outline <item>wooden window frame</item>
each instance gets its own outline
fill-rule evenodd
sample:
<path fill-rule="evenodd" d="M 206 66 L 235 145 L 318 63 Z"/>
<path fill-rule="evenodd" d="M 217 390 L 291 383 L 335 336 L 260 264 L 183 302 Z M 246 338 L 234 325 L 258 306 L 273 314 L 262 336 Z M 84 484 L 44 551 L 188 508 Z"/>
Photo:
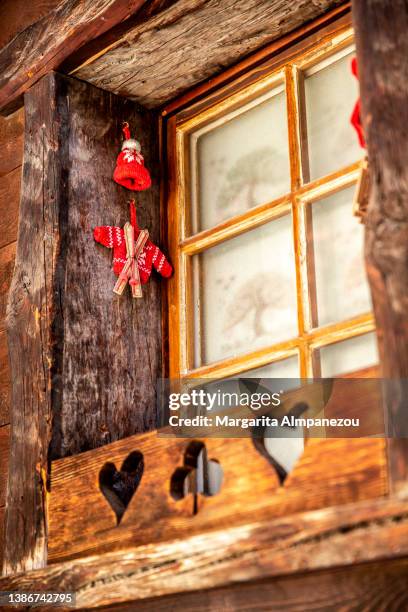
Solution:
<path fill-rule="evenodd" d="M 301 379 L 321 376 L 319 348 L 356 337 L 375 330 L 373 312 L 366 312 L 349 319 L 321 326 L 317 326 L 317 312 L 312 239 L 311 204 L 357 182 L 363 159 L 319 178 L 310 181 L 307 154 L 307 138 L 304 111 L 304 71 L 350 47 L 355 42 L 350 16 L 340 18 L 338 22 L 322 28 L 318 41 L 312 36 L 286 50 L 261 65 L 249 66 L 246 60 L 244 73 L 237 67 L 238 77 L 217 90 L 207 93 L 200 87 L 200 99 L 168 118 L 166 108 L 162 116 L 167 126 L 167 151 L 169 186 L 167 201 L 170 257 L 175 264 L 176 273 L 169 285 L 169 375 L 173 378 L 221 378 L 233 375 L 298 355 Z M 193 366 L 194 342 L 194 320 L 192 272 L 191 257 L 209 248 L 280 217 L 291 213 L 295 256 L 298 335 L 285 341 L 273 343 L 263 348 L 196 367 Z M 194 132 L 235 112 L 239 114 L 245 106 L 265 95 L 274 87 L 283 84 L 286 94 L 290 171 L 290 192 L 270 202 L 259 205 L 205 230 L 190 235 L 191 171 L 189 139 Z"/>

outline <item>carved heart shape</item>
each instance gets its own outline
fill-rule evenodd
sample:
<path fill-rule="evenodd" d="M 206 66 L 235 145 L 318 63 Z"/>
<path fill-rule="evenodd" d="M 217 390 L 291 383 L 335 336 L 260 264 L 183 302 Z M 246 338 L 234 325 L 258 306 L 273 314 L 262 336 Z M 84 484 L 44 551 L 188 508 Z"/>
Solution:
<path fill-rule="evenodd" d="M 121 469 L 117 470 L 115 464 L 111 462 L 107 462 L 102 468 L 99 474 L 99 485 L 100 489 L 116 516 L 118 526 L 128 506 L 142 479 L 144 468 L 143 454 L 137 450 L 128 455 L 122 464 Z"/>

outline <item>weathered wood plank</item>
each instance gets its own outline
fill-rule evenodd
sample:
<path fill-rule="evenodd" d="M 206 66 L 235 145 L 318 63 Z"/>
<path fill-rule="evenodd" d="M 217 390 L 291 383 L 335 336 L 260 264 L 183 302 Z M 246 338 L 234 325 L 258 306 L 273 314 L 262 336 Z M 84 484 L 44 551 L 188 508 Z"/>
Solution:
<path fill-rule="evenodd" d="M 188 90 L 176 98 L 167 103 L 161 111 L 163 117 L 176 113 L 177 122 L 182 122 L 212 105 L 218 103 L 279 68 L 292 61 L 300 55 L 306 54 L 317 45 L 331 40 L 343 31 L 351 28 L 351 9 L 350 2 L 346 2 L 316 18 L 306 23 L 256 51 L 237 63 Z"/>
<path fill-rule="evenodd" d="M 31 25 L 49 13 L 58 4 L 59 0 L 38 0 L 28 4 L 25 0 L 3 0 L 0 4 L 0 22 L 2 25 L 0 32 L 0 48 L 2 48 L 17 35 Z"/>
<path fill-rule="evenodd" d="M 159 205 L 154 117 L 136 108 L 134 104 L 75 80 L 52 74 L 38 83 L 26 96 L 26 134 L 17 258 L 8 306 L 8 325 L 12 378 L 12 435 L 10 492 L 7 503 L 5 565 L 6 572 L 42 565 L 46 560 L 45 538 L 44 489 L 49 457 L 78 452 L 156 426 L 156 380 L 161 370 L 160 289 L 158 278 L 153 278 L 144 290 L 144 299 L 137 305 L 127 292 L 121 299 L 112 293 L 115 278 L 110 268 L 112 254 L 93 241 L 92 228 L 101 224 L 123 224 L 128 218 L 127 194 L 111 178 L 121 139 L 121 121 L 128 119 L 141 140 L 147 164 L 152 171 L 154 187 L 138 198 L 140 223 L 149 225 L 153 239 L 157 242 Z"/>
<path fill-rule="evenodd" d="M 0 426 L 9 423 L 10 419 L 9 409 L 10 405 L 10 373 L 8 351 L 7 337 L 5 331 L 5 323 L 6 309 L 9 289 L 13 273 L 16 249 L 16 241 L 7 246 L 0 249 Z"/>
<path fill-rule="evenodd" d="M 237 527 L 222 528 L 206 534 L 189 536 L 170 542 L 143 546 L 125 551 L 93 556 L 59 564 L 18 576 L 0 579 L 0 590 L 42 590 L 46 591 L 71 590 L 76 592 L 78 609 L 86 609 L 161 596 L 168 594 L 194 591 L 290 574 L 337 567 L 346 568 L 365 561 L 381 561 L 408 555 L 408 511 L 406 503 L 388 499 L 379 499 L 340 507 L 329 508 L 272 520 L 268 518 Z"/>
<path fill-rule="evenodd" d="M 283 486 L 279 488 L 276 473 L 267 460 L 257 452 L 250 439 L 206 439 L 209 458 L 218 459 L 224 472 L 224 481 L 220 493 L 213 497 L 198 497 L 198 515 L 192 516 L 193 501 L 191 497 L 175 502 L 170 493 L 170 480 L 176 468 L 183 465 L 183 455 L 188 445 L 188 440 L 161 437 L 155 432 L 122 440 L 93 451 L 53 462 L 49 508 L 50 527 L 48 549 L 50 562 L 125 548 L 133 545 L 178 537 L 183 538 L 194 533 L 198 533 L 233 524 L 244 524 L 252 516 L 260 517 L 264 512 L 271 518 L 302 511 L 384 495 L 386 491 L 385 472 L 385 442 L 380 439 L 365 439 L 309 440 L 303 455 Z M 98 483 L 100 470 L 107 462 L 113 462 L 118 468 L 131 451 L 143 452 L 144 459 L 144 473 L 140 484 L 119 526 L 116 526 L 115 515 L 100 491 Z"/>
<path fill-rule="evenodd" d="M 107 31 L 93 39 L 88 41 L 75 51 L 60 64 L 59 71 L 65 74 L 69 74 L 80 66 L 91 61 L 95 57 L 105 53 L 113 44 L 114 47 L 119 40 L 136 27 L 146 22 L 153 17 L 175 4 L 178 0 L 147 0 L 138 11 L 125 20 L 119 23 Z"/>
<path fill-rule="evenodd" d="M 140 8 L 146 0 L 61 0 L 53 11 L 46 14 L 38 21 L 22 32 L 0 51 L 0 110 L 14 109 L 19 98 L 44 75 L 58 67 L 60 63 L 83 44 L 108 30 L 115 25 L 126 19 Z"/>
<path fill-rule="evenodd" d="M 16 242 L 11 242 L 10 244 L 0 249 L 0 332 L 5 331 L 5 322 L 7 302 L 14 266 L 16 253 Z"/>
<path fill-rule="evenodd" d="M 384 399 L 388 414 L 388 436 L 393 437 L 408 438 L 408 316 L 408 104 L 408 66 L 406 60 L 408 49 L 408 40 L 406 34 L 408 26 L 408 5 L 402 0 L 379 2 L 372 0 L 354 0 L 353 5 L 360 79 L 364 128 L 367 143 L 372 186 L 366 222 L 366 261 L 378 331 L 382 375 L 385 379 Z M 391 489 L 408 491 L 408 441 L 395 439 L 389 443 L 390 480 Z"/>
<path fill-rule="evenodd" d="M 67 215 L 62 221 L 61 233 L 66 243 L 61 253 L 63 270 L 58 284 L 61 297 L 63 326 L 59 341 L 63 356 L 61 367 L 61 403 L 55 401 L 53 407 L 54 426 L 51 456 L 55 458 L 88 450 L 136 433 L 153 429 L 157 426 L 156 413 L 156 381 L 161 375 L 161 279 L 154 269 L 148 284 L 143 287 L 143 299 L 133 301 L 127 288 L 122 298 L 112 293 L 116 278 L 111 270 L 112 252 L 93 240 L 93 227 L 100 225 L 123 225 L 129 218 L 128 198 L 135 194 L 114 183 L 112 175 L 121 142 L 121 122 L 127 119 L 141 142 L 146 165 L 151 172 L 153 186 L 149 190 L 136 194 L 138 220 L 142 227 L 147 227 L 152 241 L 160 245 L 158 146 L 155 116 L 132 103 L 75 80 L 65 80 L 70 107 L 68 159 L 63 163 L 72 168 L 67 185 Z"/>
<path fill-rule="evenodd" d="M 0 507 L 0 563 L 2 563 L 3 556 L 4 534 L 4 529 L 5 511 L 4 507 Z"/>
<path fill-rule="evenodd" d="M 21 185 L 21 166 L 20 166 L 0 178 L 0 213 L 1 223 L 0 248 L 13 242 L 15 242 L 17 235 L 19 212 L 19 205 Z"/>
<path fill-rule="evenodd" d="M 131 98 L 149 107 L 158 107 L 194 85 L 213 76 L 253 51 L 293 30 L 339 4 L 340 0 L 322 0 L 318 3 L 305 0 L 297 0 L 290 2 L 286 0 L 229 0 L 221 3 L 217 0 L 179 0 L 161 13 L 144 22 L 137 25 L 104 54 L 97 55 L 94 61 L 89 62 L 78 69 L 75 75 L 98 86 Z"/>
<path fill-rule="evenodd" d="M 24 110 L 21 109 L 8 117 L 0 117 L 0 177 L 10 172 L 18 167 L 22 165 L 23 149 L 24 119 Z M 0 21 L 1 24 L 1 16 Z"/>
<path fill-rule="evenodd" d="M 9 460 L 10 438 L 10 425 L 0 426 L 0 506 L 4 506 L 6 498 L 6 492 L 8 469 Z"/>
<path fill-rule="evenodd" d="M 25 143 L 24 183 L 21 196 L 20 219 L 16 265 L 9 296 L 8 329 L 13 387 L 12 398 L 15 408 L 11 415 L 13 442 L 10 455 L 10 470 L 5 529 L 4 573 L 40 567 L 45 563 L 45 487 L 44 476 L 47 470 L 47 459 L 50 436 L 51 402 L 50 394 L 51 382 L 51 313 L 54 307 L 54 289 L 52 280 L 55 274 L 58 245 L 57 223 L 59 202 L 62 196 L 60 176 L 61 168 L 56 159 L 56 150 L 67 143 L 61 133 L 61 110 L 55 106 L 55 80 L 49 77 L 37 85 L 26 99 L 26 120 L 27 136 Z"/>
<path fill-rule="evenodd" d="M 349 610 L 354 605 L 361 610 L 399 610 L 408 608 L 408 596 L 406 585 L 408 566 L 408 559 L 398 559 L 390 561 L 364 564 L 345 568 L 291 575 L 267 580 L 236 584 L 232 586 L 196 592 L 182 593 L 151 599 L 136 601 L 116 607 L 103 608 L 104 612 L 164 612 L 186 610 L 190 612 L 209 612 L 225 610 L 236 612 L 305 612 Z"/>
<path fill-rule="evenodd" d="M 11 386 L 10 381 L 10 373 L 7 336 L 4 330 L 0 334 L 0 426 L 10 423 L 10 390 Z"/>

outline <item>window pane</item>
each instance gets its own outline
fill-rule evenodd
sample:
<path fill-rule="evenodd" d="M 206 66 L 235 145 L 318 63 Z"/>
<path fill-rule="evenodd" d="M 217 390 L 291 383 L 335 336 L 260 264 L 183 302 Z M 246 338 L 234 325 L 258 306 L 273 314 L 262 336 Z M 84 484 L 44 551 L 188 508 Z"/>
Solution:
<path fill-rule="evenodd" d="M 264 435 L 264 442 L 265 448 L 269 455 L 283 467 L 288 473 L 292 470 L 298 459 L 302 455 L 304 448 L 303 429 L 298 427 L 284 428 L 266 427 Z M 255 370 L 248 372 L 248 377 L 277 378 L 281 378 L 286 380 L 280 380 L 280 390 L 287 391 L 300 386 L 298 358 L 296 356 L 282 361 L 276 362 Z"/>
<path fill-rule="evenodd" d="M 299 370 L 298 357 L 296 356 L 268 364 L 264 366 L 241 373 L 236 375 L 235 378 L 245 377 L 246 378 L 279 378 L 298 379 L 299 375 L 300 375 Z M 283 386 L 282 389 L 285 390 L 292 388 L 294 386 L 298 386 L 299 382 L 295 380 L 296 381 L 287 381 L 288 384 Z"/>
<path fill-rule="evenodd" d="M 347 319 L 371 310 L 371 299 L 365 272 L 363 256 L 363 227 L 352 214 L 352 200 L 355 186 L 336 193 L 325 199 L 312 203 L 312 218 L 318 314 L 319 326 Z"/>
<path fill-rule="evenodd" d="M 299 377 L 298 357 L 294 356 L 254 369 L 239 373 L 227 378 L 215 380 L 210 382 L 204 381 L 196 389 L 203 389 L 208 393 L 215 393 L 219 390 L 223 393 L 234 393 L 238 394 L 251 393 L 264 393 L 280 391 L 286 391 L 299 386 Z M 274 378 L 279 379 L 279 386 L 275 388 L 262 379 L 269 379 Z M 259 387 L 244 384 L 247 379 L 260 379 Z M 213 410 L 218 411 L 224 410 L 229 407 L 228 403 L 223 406 L 215 403 Z"/>
<path fill-rule="evenodd" d="M 325 175 L 353 162 L 362 157 L 362 150 L 358 144 L 357 137 L 350 123 L 350 117 L 355 103 L 359 94 L 357 80 L 351 73 L 350 66 L 354 51 L 344 57 L 319 70 L 317 65 L 305 80 L 307 131 L 311 179 Z"/>
<path fill-rule="evenodd" d="M 290 190 L 290 178 L 285 93 L 281 91 L 264 102 L 228 121 L 219 127 L 215 127 L 197 138 L 197 161 L 194 160 L 194 152 L 192 152 L 192 169 L 197 168 L 198 175 L 197 179 L 198 205 L 193 196 L 193 233 L 212 227 L 228 218 L 241 213 L 257 205 L 271 201 Z"/>
<path fill-rule="evenodd" d="M 367 334 L 324 347 L 320 349 L 321 367 L 322 377 L 334 377 L 378 364 L 378 353 L 376 335 L 373 331 L 372 333 Z"/>
<path fill-rule="evenodd" d="M 257 348 L 296 336 L 297 332 L 295 273 L 291 216 L 287 215 L 236 237 L 193 257 L 194 286 L 196 366 L 251 351 Z"/>

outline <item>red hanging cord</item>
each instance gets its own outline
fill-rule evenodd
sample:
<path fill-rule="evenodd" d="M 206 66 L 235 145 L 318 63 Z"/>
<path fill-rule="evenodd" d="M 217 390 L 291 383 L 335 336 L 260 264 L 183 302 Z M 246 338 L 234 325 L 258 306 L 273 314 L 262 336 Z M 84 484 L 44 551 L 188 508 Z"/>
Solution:
<path fill-rule="evenodd" d="M 125 139 L 126 140 L 130 139 L 131 138 L 130 134 L 129 123 L 127 122 L 123 122 L 123 131 Z"/>
<path fill-rule="evenodd" d="M 136 213 L 136 206 L 135 201 L 136 200 L 132 199 L 129 201 L 130 207 L 130 220 L 132 227 L 136 230 L 138 229 Z"/>

